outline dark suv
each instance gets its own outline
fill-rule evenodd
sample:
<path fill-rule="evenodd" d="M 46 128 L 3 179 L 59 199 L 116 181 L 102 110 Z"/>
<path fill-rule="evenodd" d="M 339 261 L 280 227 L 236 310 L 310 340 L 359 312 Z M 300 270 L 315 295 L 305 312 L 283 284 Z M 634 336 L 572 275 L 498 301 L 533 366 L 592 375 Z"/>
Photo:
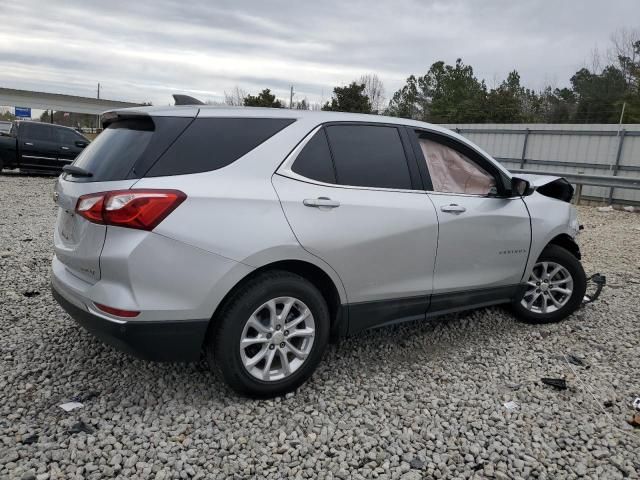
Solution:
<path fill-rule="evenodd" d="M 20 121 L 15 123 L 8 133 L 0 135 L 0 168 L 19 168 L 21 172 L 30 173 L 45 173 L 60 174 L 63 166 L 70 164 L 83 149 L 90 143 L 88 139 L 73 129 L 69 127 L 37 122 Z"/>

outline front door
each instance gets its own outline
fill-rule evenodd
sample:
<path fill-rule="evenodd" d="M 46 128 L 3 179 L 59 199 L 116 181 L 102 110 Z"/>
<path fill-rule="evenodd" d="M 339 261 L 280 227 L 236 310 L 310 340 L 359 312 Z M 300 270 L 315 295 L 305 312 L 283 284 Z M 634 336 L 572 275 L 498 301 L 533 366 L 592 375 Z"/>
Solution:
<path fill-rule="evenodd" d="M 531 238 L 530 219 L 524 202 L 521 197 L 507 198 L 500 190 L 504 188 L 499 171 L 496 166 L 466 145 L 452 138 L 417 132 L 417 144 L 427 166 L 432 185 L 429 195 L 437 213 L 439 224 L 438 248 L 434 274 L 432 309 L 455 309 L 466 304 L 473 305 L 493 303 L 497 300 L 508 300 L 521 281 L 528 257 Z"/>
<path fill-rule="evenodd" d="M 83 137 L 69 128 L 59 127 L 56 131 L 58 142 L 58 156 L 60 169 L 65 165 L 70 164 L 81 152 L 86 145 L 87 140 Z"/>
<path fill-rule="evenodd" d="M 395 127 L 364 124 L 338 124 L 322 128 L 286 162 L 272 180 L 288 220 L 301 245 L 308 251 L 324 260 L 337 272 L 344 285 L 349 300 L 349 325 L 352 332 L 398 319 L 423 318 L 431 291 L 438 230 L 436 212 L 424 191 L 413 183 L 399 129 Z"/>

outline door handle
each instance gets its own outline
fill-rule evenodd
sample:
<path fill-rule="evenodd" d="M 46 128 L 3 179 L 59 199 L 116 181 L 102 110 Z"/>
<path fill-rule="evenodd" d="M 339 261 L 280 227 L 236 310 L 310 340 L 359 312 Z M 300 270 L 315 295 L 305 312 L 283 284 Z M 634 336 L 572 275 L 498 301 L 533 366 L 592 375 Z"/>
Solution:
<path fill-rule="evenodd" d="M 451 204 L 449 205 L 445 205 L 440 207 L 441 211 L 451 213 L 462 213 L 466 211 L 466 208 L 462 206 L 455 204 Z"/>
<path fill-rule="evenodd" d="M 340 202 L 331 199 L 327 197 L 320 197 L 315 199 L 304 199 L 303 202 L 304 205 L 309 207 L 324 208 L 335 208 L 340 206 Z"/>
<path fill-rule="evenodd" d="M 31 142 L 25 142 L 24 145 L 29 146 L 33 146 L 33 143 Z"/>
<path fill-rule="evenodd" d="M 63 150 L 69 150 L 69 147 L 63 146 L 59 147 Z"/>

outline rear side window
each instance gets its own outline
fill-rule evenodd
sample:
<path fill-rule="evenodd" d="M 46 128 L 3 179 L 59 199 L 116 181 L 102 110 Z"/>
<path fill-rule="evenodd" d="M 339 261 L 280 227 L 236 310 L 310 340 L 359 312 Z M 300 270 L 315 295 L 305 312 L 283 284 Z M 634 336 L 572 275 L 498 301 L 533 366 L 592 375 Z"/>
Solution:
<path fill-rule="evenodd" d="M 57 141 L 54 130 L 54 127 L 44 124 L 30 123 L 26 123 L 21 127 L 24 136 L 30 139 L 38 141 L 44 141 L 53 142 Z"/>
<path fill-rule="evenodd" d="M 188 125 L 193 119 L 178 117 L 153 117 L 142 116 L 133 118 L 120 120 L 112 122 L 76 159 L 73 164 L 92 173 L 92 177 L 75 177 L 67 175 L 67 179 L 79 182 L 113 181 L 136 178 L 141 178 L 146 170 L 150 167 Z"/>
<path fill-rule="evenodd" d="M 412 189 L 410 174 L 402 142 L 398 129 L 394 127 L 367 125 L 333 125 L 326 128 L 327 133 L 335 165 L 338 183 L 343 185 L 360 186 L 381 188 Z"/>
<path fill-rule="evenodd" d="M 336 184 L 336 179 L 331 154 L 324 129 L 320 129 L 306 145 L 297 157 L 292 167 L 292 171 L 307 178 L 322 182 Z"/>
<path fill-rule="evenodd" d="M 164 176 L 196 173 L 215 170 L 227 166 L 243 156 L 284 128 L 293 123 L 295 119 L 253 118 L 201 118 L 195 120 L 162 157 L 152 166 L 145 176 Z"/>

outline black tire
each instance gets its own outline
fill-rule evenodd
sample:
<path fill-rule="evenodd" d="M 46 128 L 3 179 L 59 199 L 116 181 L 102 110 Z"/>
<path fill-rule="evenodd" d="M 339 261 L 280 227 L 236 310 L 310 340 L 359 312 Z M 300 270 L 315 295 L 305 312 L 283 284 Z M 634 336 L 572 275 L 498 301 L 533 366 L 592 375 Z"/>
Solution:
<path fill-rule="evenodd" d="M 543 324 L 559 322 L 567 317 L 577 309 L 582 303 L 586 290 L 586 275 L 580 261 L 571 253 L 567 250 L 557 245 L 549 245 L 542 252 L 536 263 L 546 261 L 554 262 L 566 268 L 570 274 L 573 280 L 573 291 L 568 300 L 562 307 L 551 313 L 544 313 L 531 311 L 521 304 L 525 291 L 519 297 L 513 300 L 511 307 L 514 314 L 518 319 L 524 322 L 534 324 Z"/>
<path fill-rule="evenodd" d="M 211 369 L 219 370 L 228 385 L 238 393 L 258 398 L 267 398 L 285 394 L 296 389 L 310 377 L 319 363 L 328 343 L 330 327 L 330 314 L 325 300 L 317 288 L 311 282 L 300 276 L 286 271 L 271 271 L 260 274 L 246 282 L 225 303 L 214 319 L 214 328 L 207 341 L 206 355 Z M 297 370 L 281 380 L 267 381 L 259 380 L 248 372 L 242 361 L 239 344 L 245 324 L 254 312 L 262 305 L 272 299 L 286 296 L 293 297 L 303 302 L 311 311 L 315 324 L 315 336 L 309 354 Z"/>

